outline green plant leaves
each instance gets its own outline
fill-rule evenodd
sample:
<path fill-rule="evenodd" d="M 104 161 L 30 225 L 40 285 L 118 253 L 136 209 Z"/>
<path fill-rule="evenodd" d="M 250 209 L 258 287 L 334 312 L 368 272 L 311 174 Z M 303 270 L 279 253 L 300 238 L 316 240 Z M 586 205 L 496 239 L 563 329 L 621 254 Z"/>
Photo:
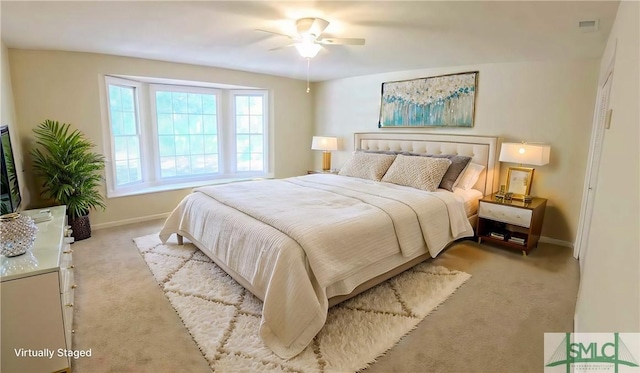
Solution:
<path fill-rule="evenodd" d="M 70 130 L 70 124 L 61 124 L 56 121 L 46 120 L 34 129 L 38 147 L 31 151 L 36 175 L 42 178 L 42 195 L 55 200 L 67 206 L 68 214 L 70 218 L 86 215 L 90 209 L 105 208 L 103 196 L 97 190 L 103 181 L 103 176 L 99 171 L 104 170 L 104 156 L 91 150 L 95 145 L 88 140 L 79 130 Z"/>

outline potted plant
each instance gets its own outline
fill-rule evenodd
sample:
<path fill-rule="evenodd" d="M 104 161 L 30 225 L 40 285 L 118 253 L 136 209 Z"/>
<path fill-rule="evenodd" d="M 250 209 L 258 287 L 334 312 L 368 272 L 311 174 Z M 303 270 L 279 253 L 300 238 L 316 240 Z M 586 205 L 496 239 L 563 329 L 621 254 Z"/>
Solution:
<path fill-rule="evenodd" d="M 99 207 L 105 209 L 103 196 L 99 193 L 98 188 L 104 178 L 100 171 L 104 169 L 104 155 L 90 151 L 95 145 L 88 140 L 79 130 L 70 130 L 70 124 L 60 124 L 56 121 L 46 120 L 34 129 L 37 146 L 31 152 L 34 162 L 34 170 L 36 175 L 41 177 L 43 181 L 41 194 L 67 206 L 68 221 L 76 241 L 91 237 L 91 229 L 88 215 L 90 210 Z"/>

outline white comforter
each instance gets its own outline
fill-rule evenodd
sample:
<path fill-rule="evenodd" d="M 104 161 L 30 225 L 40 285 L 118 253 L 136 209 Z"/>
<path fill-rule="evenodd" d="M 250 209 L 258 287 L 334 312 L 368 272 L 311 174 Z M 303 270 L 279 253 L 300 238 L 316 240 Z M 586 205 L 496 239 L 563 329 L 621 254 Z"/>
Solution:
<path fill-rule="evenodd" d="M 425 252 L 425 244 L 431 256 L 435 256 L 454 239 L 474 235 L 467 219 L 461 198 L 445 191 L 430 193 L 397 185 L 335 175 L 315 174 L 296 178 L 239 183 L 199 188 L 181 202 L 167 220 L 159 236 L 165 242 L 172 233 L 178 233 L 193 241 L 227 271 L 242 278 L 240 282 L 264 301 L 260 333 L 265 344 L 283 358 L 294 357 L 306 347 L 325 323 L 328 306 L 326 291 L 329 286 L 350 276 L 373 263 L 392 256 L 414 257 Z"/>

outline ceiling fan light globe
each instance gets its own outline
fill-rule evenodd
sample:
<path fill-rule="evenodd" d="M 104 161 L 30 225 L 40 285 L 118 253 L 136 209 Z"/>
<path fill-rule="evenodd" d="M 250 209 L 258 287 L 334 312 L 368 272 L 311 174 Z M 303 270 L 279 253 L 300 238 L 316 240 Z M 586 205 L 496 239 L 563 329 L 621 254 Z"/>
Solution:
<path fill-rule="evenodd" d="M 294 44 L 298 52 L 302 57 L 307 58 L 312 58 L 316 56 L 321 48 L 321 46 L 317 44 L 313 43 L 304 42 L 300 43 Z"/>

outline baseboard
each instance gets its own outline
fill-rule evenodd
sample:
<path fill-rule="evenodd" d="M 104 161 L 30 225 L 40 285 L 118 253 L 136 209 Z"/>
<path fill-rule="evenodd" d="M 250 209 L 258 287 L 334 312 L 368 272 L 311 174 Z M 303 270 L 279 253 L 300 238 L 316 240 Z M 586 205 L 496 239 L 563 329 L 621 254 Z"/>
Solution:
<path fill-rule="evenodd" d="M 556 245 L 567 247 L 574 248 L 574 243 L 567 241 L 555 239 L 543 236 L 541 236 L 539 240 L 539 242 L 555 244 Z"/>
<path fill-rule="evenodd" d="M 91 228 L 97 230 L 114 227 L 130 224 L 142 222 L 159 219 L 166 218 L 169 216 L 170 212 L 158 214 L 122 220 L 117 221 L 98 224 L 91 224 Z"/>

